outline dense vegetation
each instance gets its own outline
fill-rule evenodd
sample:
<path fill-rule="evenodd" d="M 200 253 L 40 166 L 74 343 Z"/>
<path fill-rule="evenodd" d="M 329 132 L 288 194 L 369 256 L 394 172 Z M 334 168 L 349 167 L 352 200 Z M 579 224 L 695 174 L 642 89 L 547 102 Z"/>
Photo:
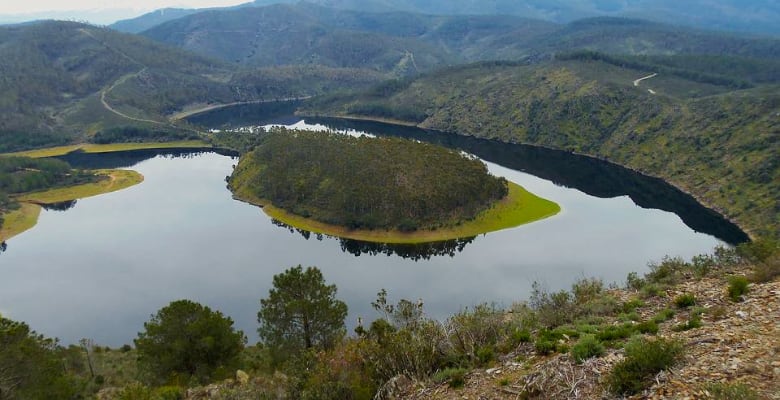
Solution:
<path fill-rule="evenodd" d="M 486 167 L 481 161 L 464 156 L 453 150 L 401 139 L 361 137 L 357 138 L 342 134 L 280 130 L 269 134 L 257 148 L 243 157 L 230 179 L 230 187 L 239 196 L 265 200 L 292 213 L 327 223 L 357 229 L 397 229 L 403 231 L 435 228 L 470 220 L 493 203 L 506 195 L 508 190 L 506 180 L 488 175 Z"/>
<path fill-rule="evenodd" d="M 454 68 L 422 77 L 382 92 L 368 91 L 362 94 L 324 97 L 312 102 L 305 113 L 344 115 L 401 119 L 424 127 L 511 142 L 531 143 L 605 158 L 648 174 L 664 178 L 735 221 L 754 235 L 777 236 L 780 223 L 780 166 L 776 155 L 780 154 L 775 115 L 780 99 L 775 85 L 758 84 L 759 79 L 752 80 L 753 89 L 743 90 L 681 78 L 680 74 L 660 75 L 634 86 L 633 81 L 656 71 L 639 65 L 619 66 L 621 58 L 585 53 L 575 59 L 534 65 L 521 65 L 514 63 L 486 63 Z M 676 69 L 688 71 L 709 58 L 686 57 L 682 59 L 626 59 L 646 63 L 671 65 Z M 729 81 L 751 81 L 750 77 L 742 77 L 740 72 L 756 63 L 733 58 L 733 69 L 723 64 L 715 70 Z M 416 118 L 409 116 L 409 109 L 418 110 Z"/>
<path fill-rule="evenodd" d="M 200 12 L 164 23 L 142 33 L 149 38 L 211 57 L 250 66 L 271 66 L 293 64 L 322 65 L 341 68 L 346 67 L 380 71 L 396 77 L 411 76 L 450 65 L 483 60 L 523 60 L 531 62 L 549 58 L 558 52 L 585 49 L 615 53 L 653 55 L 685 54 L 752 57 L 777 59 L 780 52 L 780 41 L 770 38 L 751 37 L 696 30 L 640 20 L 616 18 L 592 18 L 561 25 L 509 15 L 503 12 L 488 16 L 438 15 L 391 12 L 379 13 L 328 8 L 306 3 L 299 3 Z M 230 26 L 235 29 L 225 30 L 222 26 Z"/>
<path fill-rule="evenodd" d="M 0 228 L 3 224 L 3 214 L 18 207 L 17 203 L 9 195 L 32 192 L 57 187 L 70 186 L 94 181 L 98 179 L 95 175 L 85 171 L 74 170 L 65 162 L 53 159 L 35 159 L 23 157 L 0 157 Z"/>
<path fill-rule="evenodd" d="M 0 152 L 5 152 L 84 141 L 95 133 L 115 135 L 117 129 L 124 131 L 124 137 L 135 128 L 139 132 L 167 132 L 174 136 L 192 134 L 192 128 L 182 123 L 170 123 L 168 116 L 185 108 L 214 103 L 218 104 L 314 95 L 336 87 L 357 88 L 379 81 L 379 74 L 369 71 L 337 71 L 316 66 L 275 71 L 244 71 L 224 62 L 206 58 L 165 46 L 142 37 L 119 33 L 112 30 L 73 22 L 44 21 L 24 25 L 0 26 L 0 118 Z"/>

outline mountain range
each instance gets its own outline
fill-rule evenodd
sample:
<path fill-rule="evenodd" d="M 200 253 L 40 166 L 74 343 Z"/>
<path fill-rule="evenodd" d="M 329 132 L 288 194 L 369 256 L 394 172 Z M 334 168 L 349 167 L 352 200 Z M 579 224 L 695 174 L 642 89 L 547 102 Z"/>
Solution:
<path fill-rule="evenodd" d="M 345 10 L 376 12 L 395 12 L 399 11 L 435 15 L 507 15 L 548 21 L 563 24 L 579 19 L 603 16 L 636 18 L 709 30 L 723 30 L 770 35 L 780 35 L 780 27 L 776 22 L 780 17 L 780 5 L 776 1 L 756 0 L 696 0 L 684 1 L 662 0 L 434 0 L 309 0 L 309 2 L 321 6 Z M 175 19 L 198 10 L 181 10 L 159 10 L 134 18 L 115 23 L 112 27 L 129 33 L 139 33 L 165 21 Z M 255 0 L 240 7 L 265 6 L 279 3 L 296 4 L 299 0 Z"/>

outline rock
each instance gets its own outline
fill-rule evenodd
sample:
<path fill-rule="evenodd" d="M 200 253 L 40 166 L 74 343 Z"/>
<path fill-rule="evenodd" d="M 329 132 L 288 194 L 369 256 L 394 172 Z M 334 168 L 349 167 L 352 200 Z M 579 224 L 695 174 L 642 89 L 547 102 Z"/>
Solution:
<path fill-rule="evenodd" d="M 237 381 L 239 385 L 244 385 L 248 384 L 249 380 L 249 375 L 245 372 L 241 370 L 237 370 L 236 373 L 236 381 Z"/>
<path fill-rule="evenodd" d="M 746 312 L 739 310 L 741 311 L 736 311 L 735 315 L 736 314 L 739 317 L 743 319 L 745 319 L 749 316 L 748 315 Z"/>

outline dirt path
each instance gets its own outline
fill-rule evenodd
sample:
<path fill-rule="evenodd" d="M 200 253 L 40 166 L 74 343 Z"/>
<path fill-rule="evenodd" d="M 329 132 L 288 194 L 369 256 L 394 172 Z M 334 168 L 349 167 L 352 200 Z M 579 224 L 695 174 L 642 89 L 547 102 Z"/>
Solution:
<path fill-rule="evenodd" d="M 304 96 L 300 97 L 295 97 L 270 100 L 260 100 L 237 102 L 210 105 L 176 113 L 169 117 L 169 121 L 178 121 L 203 112 L 211 111 L 223 108 L 240 105 L 259 104 L 277 102 L 281 102 L 305 100 L 310 98 L 313 96 Z"/>
<path fill-rule="evenodd" d="M 98 42 L 103 46 L 116 53 L 130 62 L 141 67 L 141 69 L 137 72 L 125 75 L 116 80 L 112 85 L 106 88 L 101 91 L 100 101 L 105 109 L 123 118 L 139 122 L 143 122 L 161 125 L 166 123 L 154 120 L 138 118 L 130 116 L 112 107 L 108 102 L 106 97 L 113 89 L 129 80 L 129 79 L 137 77 L 148 69 L 146 65 L 138 61 L 125 53 L 114 48 L 104 42 L 87 29 L 83 27 L 80 31 L 91 38 Z"/>
<path fill-rule="evenodd" d="M 641 81 L 653 78 L 657 76 L 658 75 L 657 73 L 653 73 L 653 74 L 637 79 L 633 81 L 633 86 L 638 87 Z"/>

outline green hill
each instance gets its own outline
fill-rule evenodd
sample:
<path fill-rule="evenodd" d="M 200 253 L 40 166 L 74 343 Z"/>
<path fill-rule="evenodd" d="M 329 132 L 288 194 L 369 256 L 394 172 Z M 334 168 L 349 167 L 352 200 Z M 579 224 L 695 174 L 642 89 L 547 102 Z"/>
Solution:
<path fill-rule="evenodd" d="M 761 85 L 745 90 L 734 90 L 730 87 L 686 79 L 677 74 L 663 74 L 634 84 L 635 80 L 650 75 L 655 70 L 623 67 L 605 61 L 575 58 L 528 66 L 511 63 L 486 63 L 454 68 L 393 85 L 387 85 L 359 95 L 322 98 L 309 106 L 305 113 L 343 115 L 402 120 L 424 127 L 505 141 L 535 144 L 587 154 L 612 161 L 667 180 L 734 220 L 753 235 L 777 237 L 780 224 L 780 177 L 777 110 L 780 103 L 778 85 Z M 697 65 L 685 60 L 660 60 L 668 64 Z"/>
<path fill-rule="evenodd" d="M 202 11 L 164 23 L 142 33 L 146 37 L 204 55 L 247 66 L 267 66 L 301 64 L 337 67 L 365 68 L 388 73 L 398 77 L 413 75 L 450 65 L 487 60 L 517 60 L 536 61 L 550 58 L 557 53 L 583 49 L 622 54 L 653 55 L 696 54 L 776 59 L 780 58 L 780 40 L 697 30 L 641 20 L 605 17 L 580 20 L 564 25 L 507 15 L 457 16 L 441 16 L 403 12 L 387 12 L 379 13 L 328 8 L 306 3 Z"/>
<path fill-rule="evenodd" d="M 776 2 L 763 0 L 721 0 L 715 5 L 707 0 L 676 1 L 672 0 L 637 0 L 627 1 L 605 0 L 494 0 L 490 1 L 476 0 L 307 0 L 310 4 L 339 9 L 367 12 L 405 12 L 436 15 L 509 15 L 560 23 L 567 23 L 578 19 L 604 16 L 638 18 L 709 30 L 728 30 L 770 35 L 780 35 L 780 30 L 776 22 L 780 17 L 780 7 Z M 164 9 L 113 24 L 112 28 L 128 32 L 140 32 L 160 23 L 203 10 Z M 261 7 L 279 3 L 288 4 L 299 4 L 299 0 L 257 0 L 237 7 Z"/>
<path fill-rule="evenodd" d="M 98 27 L 72 22 L 46 21 L 32 24 L 0 27 L 0 152 L 79 141 L 105 129 L 130 126 L 159 131 L 187 131 L 192 129 L 168 121 L 175 111 L 198 105 L 306 96 L 318 93 L 337 84 L 344 88 L 356 87 L 380 80 L 378 74 L 367 71 L 338 71 L 314 67 L 298 70 L 293 75 L 288 71 L 243 71 L 230 64 L 162 45 L 144 38 Z M 289 82 L 295 83 L 295 89 L 291 89 Z"/>

